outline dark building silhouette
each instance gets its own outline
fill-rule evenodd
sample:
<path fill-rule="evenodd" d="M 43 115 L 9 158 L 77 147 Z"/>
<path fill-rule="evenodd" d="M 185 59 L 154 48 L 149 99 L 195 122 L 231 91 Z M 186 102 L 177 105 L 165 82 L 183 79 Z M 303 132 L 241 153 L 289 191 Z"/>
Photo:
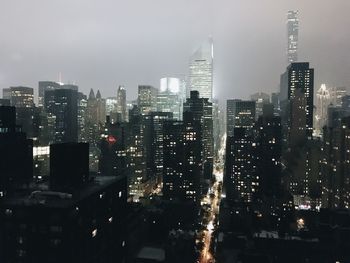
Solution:
<path fill-rule="evenodd" d="M 310 68 L 308 62 L 298 63 L 293 63 L 288 66 L 285 73 L 281 74 L 280 92 L 280 96 L 282 115 L 282 119 L 284 127 L 285 139 L 288 140 L 288 145 L 293 146 L 301 144 L 307 140 L 307 139 L 312 137 L 313 127 L 313 113 L 314 79 L 314 69 Z"/>
<path fill-rule="evenodd" d="M 111 123 L 109 116 L 108 116 L 104 127 L 104 131 L 101 137 L 100 148 L 101 152 L 99 164 L 99 172 L 104 176 L 118 176 L 126 174 L 127 163 L 126 140 L 126 129 L 124 124 L 118 123 Z"/>
<path fill-rule="evenodd" d="M 192 115 L 194 120 L 200 122 L 201 126 L 201 139 L 203 146 L 202 158 L 203 166 L 203 179 L 211 179 L 213 171 L 214 146 L 213 123 L 213 104 L 209 100 L 210 98 L 199 98 L 199 92 L 195 90 L 190 92 L 190 96 L 183 105 L 183 112 L 190 112 Z"/>
<path fill-rule="evenodd" d="M 62 143 L 60 144 L 50 144 L 50 189 L 60 191 L 68 191 L 79 187 L 85 184 L 89 179 L 89 143 Z"/>
<path fill-rule="evenodd" d="M 54 136 L 49 140 L 55 143 L 74 142 L 78 142 L 78 94 L 76 90 L 68 89 L 56 89 L 54 90 L 47 90 L 45 93 L 45 111 L 49 120 L 49 124 L 50 136 Z"/>
<path fill-rule="evenodd" d="M 281 177 L 282 137 L 281 117 L 273 115 L 273 104 L 265 104 L 263 110 L 263 114 L 258 119 L 256 126 L 256 143 L 257 169 L 257 173 L 259 184 L 259 193 L 264 196 L 270 197 L 277 196 L 281 189 Z"/>
<path fill-rule="evenodd" d="M 11 191 L 19 187 L 24 184 L 28 184 L 33 176 L 33 153 L 32 149 L 33 145 L 33 141 L 26 138 L 26 134 L 22 132 L 21 127 L 16 125 L 16 107 L 0 106 L 0 187 L 1 195 L 5 195 L 6 191 Z"/>

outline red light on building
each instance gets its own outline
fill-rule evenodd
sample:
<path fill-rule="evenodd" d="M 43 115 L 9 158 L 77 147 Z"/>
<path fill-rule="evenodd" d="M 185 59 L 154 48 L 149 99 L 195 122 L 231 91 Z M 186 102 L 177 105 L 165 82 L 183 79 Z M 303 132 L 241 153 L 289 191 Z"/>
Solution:
<path fill-rule="evenodd" d="M 107 137 L 107 142 L 111 145 L 115 144 L 117 141 L 117 140 L 114 136 L 110 135 Z"/>

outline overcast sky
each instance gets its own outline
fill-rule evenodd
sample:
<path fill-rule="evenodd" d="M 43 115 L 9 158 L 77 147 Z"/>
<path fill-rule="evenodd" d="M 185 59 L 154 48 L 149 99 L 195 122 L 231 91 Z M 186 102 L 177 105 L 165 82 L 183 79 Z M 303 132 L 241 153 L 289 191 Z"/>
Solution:
<path fill-rule="evenodd" d="M 246 98 L 255 91 L 272 92 L 277 90 L 280 74 L 284 71 L 286 64 L 286 14 L 288 10 L 296 9 L 300 10 L 299 59 L 310 62 L 315 69 L 316 88 L 322 83 L 350 86 L 350 15 L 350 0 L 138 0 L 0 0 L 0 88 L 22 85 L 34 87 L 36 93 L 39 80 L 57 80 L 60 71 L 64 82 L 76 83 L 83 92 L 87 93 L 90 88 L 100 89 L 103 97 L 114 96 L 118 85 L 122 84 L 126 86 L 129 99 L 136 98 L 137 84 L 150 84 L 158 87 L 160 78 L 164 76 L 187 76 L 189 56 L 209 35 L 213 35 L 215 72 L 214 96 L 222 100 L 229 98 Z"/>

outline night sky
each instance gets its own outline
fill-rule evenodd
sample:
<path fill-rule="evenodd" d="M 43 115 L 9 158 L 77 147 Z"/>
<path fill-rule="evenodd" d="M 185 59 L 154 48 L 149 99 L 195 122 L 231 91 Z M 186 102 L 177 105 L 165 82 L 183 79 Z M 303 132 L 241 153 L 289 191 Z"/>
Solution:
<path fill-rule="evenodd" d="M 164 76 L 183 76 L 188 74 L 188 63 L 190 54 L 209 36 L 214 36 L 214 67 L 215 73 L 214 96 L 220 99 L 233 98 L 245 98 L 257 91 L 272 92 L 277 90 L 280 75 L 286 67 L 286 15 L 288 10 L 296 9 L 300 10 L 299 61 L 310 61 L 315 70 L 315 83 L 317 88 L 321 83 L 340 86 L 350 86 L 350 33 L 349 0 L 170 0 L 13 0 L 9 1 L 1 0 L 0 7 L 0 89 L 20 85 L 33 87 L 37 91 L 38 80 L 57 80 L 60 71 L 64 82 L 78 84 L 81 90 L 86 93 L 91 88 L 100 89 L 103 97 L 115 96 L 118 84 L 126 85 L 129 99 L 136 98 L 137 84 L 150 84 L 158 87 L 160 78 Z"/>

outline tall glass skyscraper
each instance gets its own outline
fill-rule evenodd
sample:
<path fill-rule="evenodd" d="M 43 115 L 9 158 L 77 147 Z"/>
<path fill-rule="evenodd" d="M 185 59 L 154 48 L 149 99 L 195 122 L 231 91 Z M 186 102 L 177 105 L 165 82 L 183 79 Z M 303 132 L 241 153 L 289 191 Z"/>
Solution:
<path fill-rule="evenodd" d="M 208 98 L 211 102 L 213 98 L 213 41 L 210 37 L 192 56 L 190 60 L 189 71 L 189 87 L 190 91 L 197 90 L 201 98 Z"/>
<path fill-rule="evenodd" d="M 299 21 L 298 14 L 299 16 L 299 11 L 288 11 L 287 18 L 287 35 L 288 39 L 287 50 L 287 54 L 288 64 L 299 61 L 298 60 L 298 53 L 297 55 L 298 49 L 298 39 L 299 25 Z"/>

